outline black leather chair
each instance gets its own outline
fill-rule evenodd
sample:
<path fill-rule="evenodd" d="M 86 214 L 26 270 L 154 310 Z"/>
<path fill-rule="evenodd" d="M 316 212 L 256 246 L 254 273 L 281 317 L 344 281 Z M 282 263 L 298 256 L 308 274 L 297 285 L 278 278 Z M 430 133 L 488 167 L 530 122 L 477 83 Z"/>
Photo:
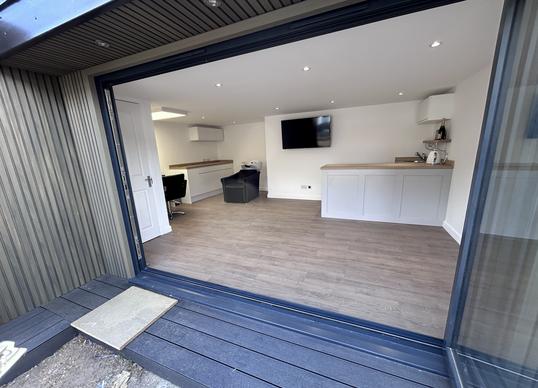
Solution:
<path fill-rule="evenodd" d="M 178 175 L 162 176 L 165 198 L 167 204 L 168 214 L 170 219 L 172 219 L 174 214 L 186 214 L 182 211 L 173 210 L 173 205 L 176 206 L 181 204 L 181 200 L 186 194 L 187 181 L 185 179 L 183 174 L 176 174 Z"/>
<path fill-rule="evenodd" d="M 246 203 L 259 196 L 259 182 L 260 172 L 256 170 L 240 170 L 239 172 L 227 177 L 221 178 L 225 202 L 234 203 Z"/>

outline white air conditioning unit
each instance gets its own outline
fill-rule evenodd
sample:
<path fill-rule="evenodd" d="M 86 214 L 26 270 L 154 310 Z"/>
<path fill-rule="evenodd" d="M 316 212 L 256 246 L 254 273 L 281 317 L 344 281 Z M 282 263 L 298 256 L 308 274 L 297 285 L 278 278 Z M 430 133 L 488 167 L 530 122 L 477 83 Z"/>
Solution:
<path fill-rule="evenodd" d="M 422 101 L 418 110 L 418 118 L 417 120 L 419 124 L 437 123 L 445 119 L 451 119 L 453 114 L 454 104 L 454 93 L 449 93 L 447 94 L 433 95 Z"/>
<path fill-rule="evenodd" d="M 190 141 L 224 141 L 224 133 L 222 128 L 214 127 L 198 126 L 189 127 L 189 137 Z"/>

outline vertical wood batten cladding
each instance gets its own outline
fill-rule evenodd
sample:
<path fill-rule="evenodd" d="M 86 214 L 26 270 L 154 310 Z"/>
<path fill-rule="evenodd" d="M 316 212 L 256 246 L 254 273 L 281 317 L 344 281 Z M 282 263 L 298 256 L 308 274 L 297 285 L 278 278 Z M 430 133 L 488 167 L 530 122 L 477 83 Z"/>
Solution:
<path fill-rule="evenodd" d="M 92 214 L 73 137 L 62 98 L 59 82 L 56 78 L 6 67 L 0 67 L 0 308 L 0 322 L 6 321 L 54 298 L 105 272 L 105 265 Z"/>
<path fill-rule="evenodd" d="M 122 217 L 105 136 L 99 124 L 89 82 L 87 78 L 79 72 L 60 77 L 60 84 L 69 122 L 78 156 L 83 171 L 82 175 L 87 191 L 88 202 L 87 206 L 92 209 L 96 230 L 102 251 L 107 273 L 123 277 L 129 277 L 134 275 L 131 258 Z"/>

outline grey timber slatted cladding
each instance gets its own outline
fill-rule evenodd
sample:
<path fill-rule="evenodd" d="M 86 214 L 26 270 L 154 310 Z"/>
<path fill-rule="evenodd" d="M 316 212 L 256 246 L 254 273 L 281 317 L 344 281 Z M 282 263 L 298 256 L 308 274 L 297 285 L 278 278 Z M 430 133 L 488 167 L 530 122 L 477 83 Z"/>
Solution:
<path fill-rule="evenodd" d="M 58 78 L 1 66 L 0 71 L 0 322 L 11 319 L 76 287 L 105 272 L 105 264 L 87 192 L 62 96 Z"/>
<path fill-rule="evenodd" d="M 98 125 L 98 114 L 93 103 L 89 81 L 79 71 L 60 77 L 60 84 L 74 143 L 82 170 L 82 176 L 87 189 L 88 206 L 92 211 L 94 217 L 96 230 L 100 244 L 107 273 L 123 277 L 128 277 L 134 275 L 131 258 L 114 179 L 104 131 Z"/>

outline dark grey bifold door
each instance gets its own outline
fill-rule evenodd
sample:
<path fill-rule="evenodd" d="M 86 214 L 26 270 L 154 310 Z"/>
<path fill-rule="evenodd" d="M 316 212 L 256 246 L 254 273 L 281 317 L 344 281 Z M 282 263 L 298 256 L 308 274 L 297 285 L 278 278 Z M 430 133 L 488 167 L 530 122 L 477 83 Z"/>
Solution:
<path fill-rule="evenodd" d="M 537 375 L 538 363 L 538 0 L 506 0 L 505 5 L 483 128 L 481 142 L 470 199 L 446 338 L 449 348 L 449 357 L 458 383 L 464 386 L 479 387 L 538 387 Z"/>

